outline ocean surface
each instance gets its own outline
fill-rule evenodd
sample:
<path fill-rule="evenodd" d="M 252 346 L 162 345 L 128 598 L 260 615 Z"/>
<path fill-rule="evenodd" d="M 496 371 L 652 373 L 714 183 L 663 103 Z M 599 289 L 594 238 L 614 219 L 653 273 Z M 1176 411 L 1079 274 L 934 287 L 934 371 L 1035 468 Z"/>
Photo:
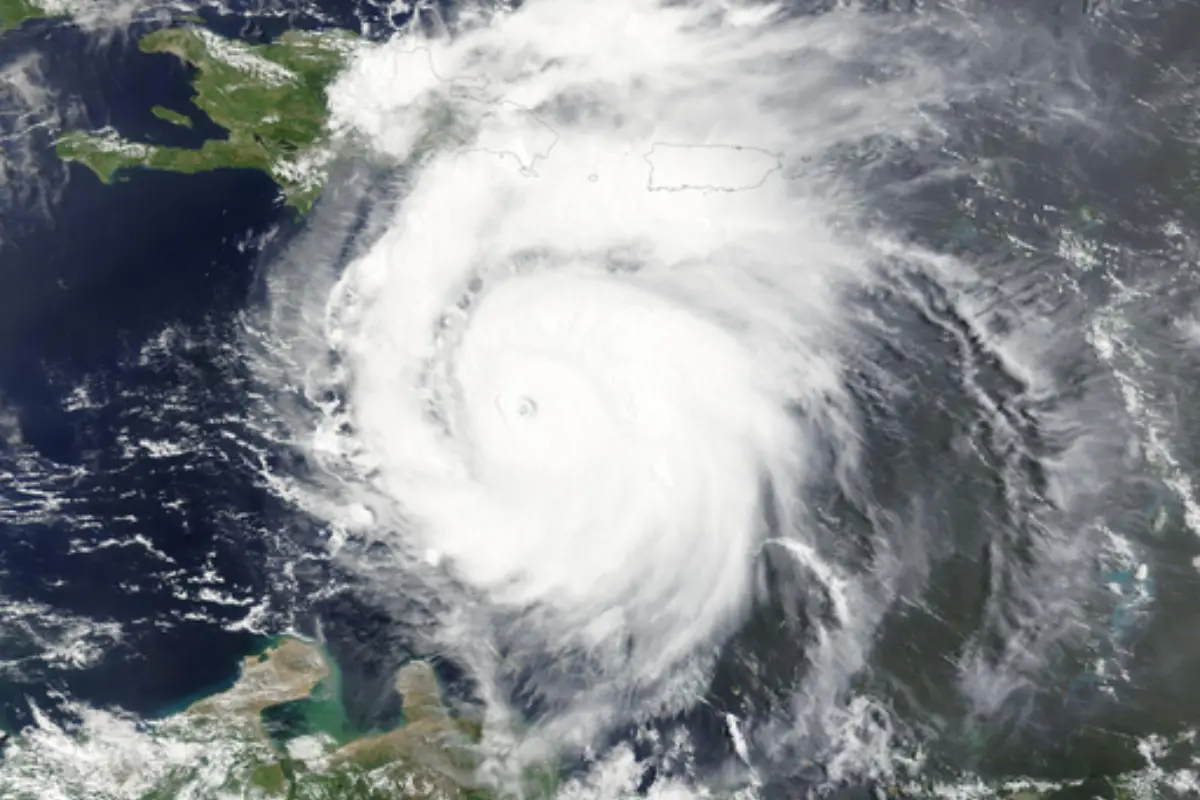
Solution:
<path fill-rule="evenodd" d="M 305 527 L 259 479 L 259 467 L 246 455 L 267 447 L 246 424 L 245 374 L 238 363 L 242 313 L 253 303 L 266 250 L 301 225 L 268 176 L 252 171 L 226 170 L 190 176 L 146 171 L 103 185 L 82 165 L 57 162 L 48 133 L 34 130 L 27 201 L 5 209 L 0 258 L 0 538 L 0 720 L 9 731 L 31 724 L 30 700 L 54 718 L 63 698 L 153 717 L 232 682 L 243 656 L 262 648 L 266 634 L 294 626 L 322 634 L 340 663 L 355 725 L 365 731 L 399 711 L 390 680 L 407 656 L 401 643 L 389 641 L 386 617 L 340 594 L 324 567 L 296 566 L 279 530 Z M 78 128 L 113 126 L 131 138 L 175 146 L 194 146 L 225 133 L 189 103 L 188 72 L 175 57 L 138 51 L 135 32 L 106 39 L 51 21 L 34 21 L 0 38 L 0 65 L 35 56 L 40 81 Z M 207 14 L 214 30 L 254 40 L 296 24 L 283 17 Z M 193 128 L 174 126 L 149 114 L 153 105 L 164 105 L 192 117 Z M 355 9 L 344 5 L 307 18 L 307 26 L 354 19 Z M 329 595 L 312 595 L 313 583 Z"/>

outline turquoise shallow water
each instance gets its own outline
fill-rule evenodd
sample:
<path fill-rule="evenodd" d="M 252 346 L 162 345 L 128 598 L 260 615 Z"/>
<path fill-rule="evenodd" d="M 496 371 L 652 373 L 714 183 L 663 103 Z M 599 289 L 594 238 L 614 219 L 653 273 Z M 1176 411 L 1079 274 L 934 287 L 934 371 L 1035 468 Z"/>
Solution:
<path fill-rule="evenodd" d="M 265 728 L 275 741 L 281 744 L 292 738 L 307 735 L 325 735 L 340 745 L 362 737 L 392 729 L 403 721 L 397 717 L 391 724 L 381 721 L 367 728 L 358 727 L 352 720 L 346 704 L 347 697 L 341 668 L 335 660 L 326 654 L 331 674 L 316 686 L 310 697 L 269 708 L 262 714 Z"/>

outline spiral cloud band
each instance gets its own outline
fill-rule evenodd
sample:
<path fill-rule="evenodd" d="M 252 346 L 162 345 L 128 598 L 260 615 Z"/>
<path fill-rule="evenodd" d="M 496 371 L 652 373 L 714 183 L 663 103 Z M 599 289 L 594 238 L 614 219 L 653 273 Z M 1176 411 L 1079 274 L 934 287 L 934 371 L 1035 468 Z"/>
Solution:
<path fill-rule="evenodd" d="M 839 188 L 805 165 L 832 145 L 885 126 L 900 135 L 906 115 L 930 87 L 922 74 L 879 84 L 845 81 L 836 64 L 866 51 L 870 23 L 839 17 L 794 19 L 769 6 L 738 7 L 725 3 L 660 6 L 648 0 L 535 0 L 443 38 L 411 33 L 360 54 L 330 94 L 335 120 L 347 137 L 406 167 L 410 180 L 386 230 L 346 271 L 331 302 L 329 339 L 348 359 L 354 431 L 381 488 L 402 510 L 407 535 L 435 562 L 498 606 L 548 619 L 546 635 L 616 659 L 629 679 L 646 684 L 734 623 L 748 602 L 755 560 L 765 535 L 804 538 L 801 486 L 821 451 L 854 447 L 837 346 L 844 285 L 865 278 L 865 253 L 835 237 L 830 220 Z M 836 115 L 805 113 L 806 98 L 837 90 Z M 794 58 L 806 50 L 812 56 L 801 71 Z"/>

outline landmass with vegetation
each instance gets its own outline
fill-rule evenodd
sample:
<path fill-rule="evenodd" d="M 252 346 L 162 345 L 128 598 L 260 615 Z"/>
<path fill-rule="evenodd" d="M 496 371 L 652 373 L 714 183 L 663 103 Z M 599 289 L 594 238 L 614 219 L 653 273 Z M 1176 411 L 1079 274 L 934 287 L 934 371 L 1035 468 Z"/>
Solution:
<path fill-rule="evenodd" d="M 243 790 L 234 796 L 312 800 L 489 800 L 503 795 L 475 780 L 481 725 L 478 720 L 452 716 L 444 704 L 433 668 L 424 661 L 411 662 L 398 670 L 394 687 L 402 698 L 403 724 L 396 729 L 339 743 L 336 736 L 308 735 L 303 740 L 281 741 L 263 724 L 263 711 L 286 703 L 306 701 L 320 684 L 333 676 L 329 659 L 314 644 L 288 638 L 262 655 L 247 660 L 237 683 L 230 690 L 196 702 L 183 712 L 198 722 L 205 720 L 229 732 L 235 730 L 262 747 L 260 759 L 226 786 Z M 549 769 L 531 769 L 519 795 L 527 800 L 549 800 L 557 786 Z M 195 776 L 184 776 L 181 786 L 196 785 Z M 159 800 L 160 795 L 150 795 L 144 800 Z"/>
<path fill-rule="evenodd" d="M 39 6 L 29 0 L 0 0 L 0 31 L 13 28 L 30 19 L 44 18 L 50 15 Z"/>
<path fill-rule="evenodd" d="M 35 729 L 14 736 L 3 756 L 4 774 L 0 774 L 0 796 L 14 800 L 45 800 L 49 788 L 55 797 L 94 800 L 233 800 L 516 800 L 549 800 L 558 789 L 557 772 L 548 765 L 533 765 L 513 787 L 503 791 L 477 780 L 482 721 L 453 715 L 444 703 L 434 671 L 427 662 L 413 661 L 398 670 L 394 685 L 402 700 L 403 723 L 392 730 L 345 739 L 344 719 L 331 731 L 283 732 L 264 712 L 289 705 L 312 706 L 301 710 L 328 722 L 331 703 L 344 715 L 340 695 L 340 678 L 335 662 L 315 643 L 285 636 L 260 655 L 245 659 L 238 680 L 228 689 L 200 699 L 162 720 L 138 725 L 142 730 L 134 734 L 110 720 L 69 734 L 41 719 L 39 729 L 56 733 L 53 739 L 39 739 Z"/>
<path fill-rule="evenodd" d="M 227 168 L 259 169 L 269 175 L 281 186 L 286 203 L 304 214 L 320 194 L 330 156 L 326 143 L 327 109 L 325 91 L 358 44 L 357 36 L 341 30 L 303 31 L 291 30 L 269 44 L 252 44 L 221 37 L 202 27 L 188 25 L 155 31 L 139 39 L 139 48 L 148 53 L 170 54 L 193 67 L 194 104 L 227 132 L 227 138 L 206 140 L 199 148 L 170 147 L 129 140 L 111 128 L 92 132 L 68 132 L 57 141 L 56 150 L 61 159 L 82 163 L 106 183 L 118 179 L 123 170 L 142 168 L 191 173 Z M 174 124 L 187 125 L 192 121 L 185 115 L 159 106 L 152 113 Z"/>

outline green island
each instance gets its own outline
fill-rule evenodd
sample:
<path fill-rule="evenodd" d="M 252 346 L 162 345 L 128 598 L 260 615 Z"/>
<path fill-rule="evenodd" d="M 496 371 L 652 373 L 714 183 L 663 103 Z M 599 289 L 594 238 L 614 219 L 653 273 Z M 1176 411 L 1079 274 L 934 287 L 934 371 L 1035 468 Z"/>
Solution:
<path fill-rule="evenodd" d="M 0 0 L 0 31 L 14 28 L 27 20 L 50 16 L 37 5 L 27 0 Z"/>
<path fill-rule="evenodd" d="M 120 171 L 138 167 L 192 174 L 222 168 L 245 168 L 263 170 L 281 186 L 286 203 L 305 214 L 321 192 L 330 155 L 325 145 L 327 111 L 325 91 L 358 43 L 357 37 L 347 31 L 289 31 L 270 44 L 254 45 L 221 37 L 201 27 L 183 26 L 158 30 L 139 39 L 139 48 L 148 53 L 170 54 L 193 67 L 194 104 L 228 132 L 227 138 L 206 140 L 200 148 L 167 147 L 127 140 L 111 129 L 89 132 L 68 132 L 58 139 L 55 150 L 63 160 L 81 162 L 106 183 L 118 178 Z M 176 124 L 190 124 L 188 117 L 158 106 L 153 114 Z"/>
<path fill-rule="evenodd" d="M 155 106 L 150 110 L 154 116 L 173 124 L 189 128 L 192 127 L 192 120 L 185 115 L 163 106 Z"/>

